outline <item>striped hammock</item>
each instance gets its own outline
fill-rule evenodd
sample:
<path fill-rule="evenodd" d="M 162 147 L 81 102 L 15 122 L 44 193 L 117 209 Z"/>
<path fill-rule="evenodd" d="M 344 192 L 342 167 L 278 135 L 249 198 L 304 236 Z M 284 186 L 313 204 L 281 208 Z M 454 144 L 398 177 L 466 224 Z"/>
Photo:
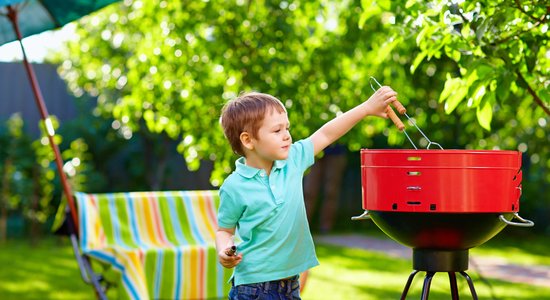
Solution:
<path fill-rule="evenodd" d="M 219 199 L 217 191 L 170 191 L 168 192 L 142 192 L 99 194 L 76 193 L 79 216 L 81 249 L 85 254 L 108 264 L 120 273 L 118 285 L 124 288 L 117 290 L 121 299 L 211 299 L 227 297 L 230 287 L 227 283 L 232 271 L 224 268 L 218 263 L 215 245 L 216 216 Z"/>

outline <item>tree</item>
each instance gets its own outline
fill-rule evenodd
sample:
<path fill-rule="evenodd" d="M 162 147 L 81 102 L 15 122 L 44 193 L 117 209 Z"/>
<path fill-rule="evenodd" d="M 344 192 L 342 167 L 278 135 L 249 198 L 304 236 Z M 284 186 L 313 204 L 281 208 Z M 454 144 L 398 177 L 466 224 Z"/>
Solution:
<path fill-rule="evenodd" d="M 457 74 L 448 74 L 444 89 L 439 98 L 439 102 L 444 102 L 446 112 L 450 113 L 463 101 L 467 106 L 476 109 L 478 120 L 485 129 L 490 130 L 493 108 L 498 104 L 517 98 L 521 99 L 520 103 L 529 102 L 528 108 L 541 111 L 550 116 L 550 76 L 549 41 L 550 5 L 545 1 L 529 1 L 525 3 L 518 0 L 514 2 L 506 1 L 363 1 L 364 12 L 361 23 L 377 12 L 386 11 L 395 21 L 393 37 L 403 42 L 415 40 L 419 50 L 411 66 L 411 72 L 414 73 L 419 64 L 426 60 L 445 56 L 457 64 Z"/>
<path fill-rule="evenodd" d="M 46 138 L 40 138 L 34 141 L 24 132 L 24 122 L 19 114 L 13 114 L 0 129 L 0 152 L 2 159 L 0 163 L 1 178 L 0 191 L 0 242 L 6 239 L 6 221 L 9 213 L 17 211 L 29 222 L 31 241 L 35 243 L 40 234 L 40 225 L 45 223 L 52 210 L 51 204 L 54 187 L 52 182 L 55 177 L 53 162 L 54 156 L 50 149 Z M 60 140 L 58 135 L 55 140 Z M 57 121 L 53 119 L 55 126 Z"/>
<path fill-rule="evenodd" d="M 0 243 L 4 242 L 7 237 L 7 220 L 9 213 L 13 211 L 20 206 L 22 199 L 29 198 L 30 194 L 29 192 L 30 180 L 25 169 L 32 164 L 32 158 L 29 154 L 28 144 L 30 144 L 30 139 L 24 134 L 23 130 L 24 122 L 19 114 L 13 114 L 0 128 L 0 157 L 3 157 L 0 161 L 0 174 L 2 174 L 0 181 Z"/>
<path fill-rule="evenodd" d="M 398 91 L 400 100 L 432 140 L 439 142 L 446 148 L 505 149 L 521 149 L 527 153 L 527 161 L 541 165 L 530 169 L 530 174 L 538 174 L 548 190 L 550 164 L 547 126 L 549 120 L 545 110 L 531 94 L 532 89 L 541 102 L 547 101 L 548 67 L 547 23 L 539 4 L 525 13 L 504 3 L 494 7 L 489 1 L 479 1 L 473 4 L 458 1 L 454 4 L 441 1 L 424 2 L 418 1 L 313 1 L 290 2 L 284 1 L 133 1 L 129 0 L 80 21 L 77 30 L 78 39 L 68 43 L 57 59 L 61 64 L 60 73 L 76 96 L 87 93 L 98 98 L 98 114 L 114 117 L 118 122 L 117 130 L 129 139 L 138 130 L 164 134 L 180 142 L 178 149 L 184 156 L 190 169 L 197 169 L 201 160 L 213 160 L 212 184 L 217 185 L 231 171 L 234 158 L 218 124 L 219 113 L 224 103 L 242 91 L 257 90 L 275 95 L 287 106 L 294 139 L 306 137 L 329 119 L 367 99 L 372 93 L 370 75 Z M 357 126 L 340 141 L 353 151 L 363 147 L 410 147 L 404 136 L 385 120 L 374 118 Z M 428 142 L 412 130 L 406 129 L 417 144 L 425 148 Z M 502 58 L 496 55 L 510 53 L 516 48 L 520 57 Z M 505 26 L 500 22 L 519 19 Z M 542 21 L 536 26 L 532 17 Z M 521 84 L 518 73 L 526 80 Z"/>
<path fill-rule="evenodd" d="M 275 95 L 283 101 L 289 110 L 295 138 L 304 137 L 335 115 L 357 104 L 372 94 L 367 77 L 375 72 L 369 52 L 369 34 L 357 27 L 360 8 L 347 2 L 315 1 L 298 5 L 293 3 L 264 1 L 248 2 L 239 1 L 229 6 L 224 2 L 173 1 L 156 3 L 126 1 L 119 7 L 83 20 L 78 31 L 79 39 L 69 43 L 60 72 L 76 95 L 86 92 L 98 98 L 98 111 L 107 115 L 113 115 L 121 124 L 118 130 L 126 132 L 129 138 L 132 131 L 145 130 L 155 133 L 165 133 L 173 139 L 182 139 L 179 148 L 191 169 L 196 169 L 201 160 L 208 159 L 214 161 L 213 184 L 218 185 L 225 174 L 231 171 L 234 157 L 217 124 L 221 108 L 227 100 L 246 90 L 257 90 Z M 379 119 L 367 128 L 357 130 L 355 136 L 373 135 L 383 130 L 385 122 Z M 363 144 L 347 136 L 351 147 L 356 150 Z"/>

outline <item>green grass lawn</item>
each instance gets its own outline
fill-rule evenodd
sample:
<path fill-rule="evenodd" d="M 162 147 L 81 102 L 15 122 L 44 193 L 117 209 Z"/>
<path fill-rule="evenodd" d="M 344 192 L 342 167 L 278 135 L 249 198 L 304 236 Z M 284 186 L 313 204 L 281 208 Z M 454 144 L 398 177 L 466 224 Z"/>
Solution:
<path fill-rule="evenodd" d="M 0 246 L 0 299 L 95 299 L 93 289 L 82 282 L 70 245 L 67 239 L 47 238 L 34 248 L 25 240 L 11 240 L 6 244 Z M 397 259 L 376 252 L 317 244 L 317 250 L 321 265 L 311 270 L 305 290 L 302 296 L 304 300 L 343 299 L 399 299 L 402 290 L 411 271 L 412 262 L 407 259 Z M 517 263 L 550 265 L 550 246 L 546 238 L 526 237 L 519 238 L 511 237 L 498 238 L 470 251 L 474 255 L 500 256 Z M 472 271 L 467 271 L 474 281 L 479 299 L 519 300 L 533 300 L 550 299 L 550 289 L 524 284 L 511 283 L 488 278 L 488 284 Z M 440 299 L 450 299 L 448 277 L 444 273 L 434 276 L 429 300 Z M 424 274 L 420 272 L 416 277 L 409 292 L 409 299 L 420 299 L 422 285 Z M 459 292 L 462 299 L 471 299 L 465 279 L 457 275 Z"/>
<path fill-rule="evenodd" d="M 81 279 L 73 252 L 68 239 L 48 238 L 41 241 L 37 247 L 31 247 L 28 240 L 9 240 L 6 244 L 0 245 L 0 299 L 95 299 L 93 289 L 85 284 Z"/>
<path fill-rule="evenodd" d="M 380 253 L 361 250 L 322 245 L 318 245 L 318 254 L 321 265 L 311 270 L 305 290 L 302 295 L 304 299 L 319 300 L 326 299 L 399 299 L 403 288 L 412 269 L 412 262 L 407 259 L 401 259 L 391 258 Z M 474 282 L 479 299 L 520 300 L 518 299 L 532 300 L 550 299 L 550 288 L 545 288 L 523 284 L 511 283 L 493 279 L 481 280 L 478 274 L 470 270 L 468 273 Z M 430 291 L 430 300 L 439 299 L 450 299 L 449 279 L 446 273 L 437 273 L 433 279 Z M 408 294 L 408 299 L 420 299 L 423 281 L 425 273 L 421 272 L 416 275 Z M 461 276 L 457 275 L 459 293 L 461 299 L 471 299 L 470 293 L 467 283 Z"/>

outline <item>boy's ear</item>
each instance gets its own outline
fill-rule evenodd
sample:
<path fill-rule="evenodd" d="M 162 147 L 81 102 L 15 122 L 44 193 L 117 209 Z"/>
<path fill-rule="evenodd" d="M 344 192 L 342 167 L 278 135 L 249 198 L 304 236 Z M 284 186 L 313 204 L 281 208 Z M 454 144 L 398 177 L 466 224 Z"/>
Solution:
<path fill-rule="evenodd" d="M 249 150 L 253 150 L 254 148 L 254 146 L 252 142 L 252 138 L 250 134 L 247 132 L 242 132 L 240 135 L 240 140 L 244 147 Z"/>

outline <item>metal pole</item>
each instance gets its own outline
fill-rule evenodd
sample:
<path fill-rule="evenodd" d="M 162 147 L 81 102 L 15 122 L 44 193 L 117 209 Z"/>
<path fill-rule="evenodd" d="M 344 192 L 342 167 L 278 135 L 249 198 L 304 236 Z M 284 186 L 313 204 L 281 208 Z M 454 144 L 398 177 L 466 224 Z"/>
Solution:
<path fill-rule="evenodd" d="M 7 15 L 13 26 L 22 50 L 23 56 L 23 62 L 27 72 L 35 97 L 35 101 L 40 113 L 42 120 L 44 121 L 49 142 L 54 152 L 56 165 L 57 167 L 58 173 L 61 179 L 63 190 L 67 199 L 76 231 L 78 234 L 78 219 L 75 205 L 73 195 L 65 174 L 63 171 L 63 163 L 59 149 L 54 140 L 55 132 L 48 114 L 46 106 L 32 66 L 28 61 L 22 41 L 22 36 L 19 29 L 17 10 L 13 7 L 9 5 L 7 8 Z"/>

